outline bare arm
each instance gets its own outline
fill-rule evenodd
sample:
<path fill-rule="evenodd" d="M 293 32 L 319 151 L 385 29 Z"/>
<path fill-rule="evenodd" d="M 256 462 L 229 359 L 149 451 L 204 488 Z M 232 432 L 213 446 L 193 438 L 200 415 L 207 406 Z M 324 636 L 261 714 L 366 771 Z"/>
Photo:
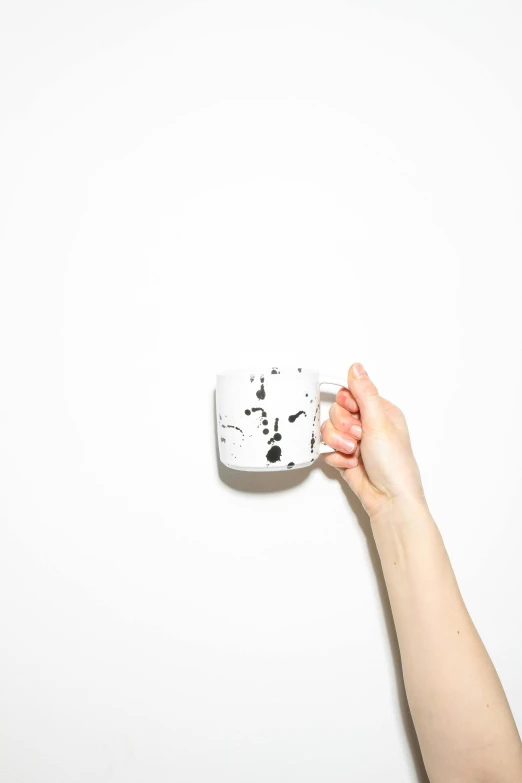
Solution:
<path fill-rule="evenodd" d="M 387 586 L 399 643 L 406 692 L 430 783 L 522 783 L 522 747 L 517 729 L 499 678 L 464 604 L 440 533 L 425 501 L 419 472 L 412 453 L 406 422 L 400 410 L 379 396 L 376 388 L 358 364 L 349 369 L 350 392 L 342 389 L 330 413 L 330 420 L 323 427 L 323 440 L 338 451 L 324 457 L 327 462 L 339 468 L 343 476 L 361 500 L 369 515 Z"/>

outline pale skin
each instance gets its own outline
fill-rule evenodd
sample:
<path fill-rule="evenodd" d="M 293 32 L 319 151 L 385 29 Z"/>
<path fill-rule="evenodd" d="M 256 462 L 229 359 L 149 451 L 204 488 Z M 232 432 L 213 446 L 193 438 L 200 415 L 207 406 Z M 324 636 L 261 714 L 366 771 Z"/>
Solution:
<path fill-rule="evenodd" d="M 354 364 L 349 369 L 347 388 L 340 390 L 321 431 L 323 441 L 337 451 L 322 456 L 325 462 L 339 469 L 342 477 L 358 497 L 369 516 L 387 587 L 399 644 L 406 693 L 430 783 L 522 783 L 522 746 L 514 719 L 497 673 L 464 604 L 442 538 L 425 499 L 419 470 L 413 454 L 405 417 L 399 409 L 381 396 L 361 364 Z"/>

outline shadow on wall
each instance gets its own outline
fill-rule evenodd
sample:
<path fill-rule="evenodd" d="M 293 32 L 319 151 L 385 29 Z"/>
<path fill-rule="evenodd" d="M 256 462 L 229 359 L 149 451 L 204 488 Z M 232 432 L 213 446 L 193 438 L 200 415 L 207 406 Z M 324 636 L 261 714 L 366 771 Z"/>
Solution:
<path fill-rule="evenodd" d="M 429 783 L 408 704 L 403 680 L 400 653 L 385 581 L 370 525 L 369 518 L 357 498 L 342 478 L 339 472 L 319 459 L 309 467 L 300 469 L 294 472 L 279 471 L 261 472 L 249 472 L 230 469 L 221 463 L 219 456 L 215 394 L 215 390 L 212 398 L 214 421 L 214 438 L 217 466 L 219 478 L 222 482 L 236 491 L 252 493 L 281 492 L 295 487 L 305 481 L 313 470 L 320 470 L 329 478 L 338 482 L 355 517 L 366 539 L 369 558 L 375 575 L 395 672 L 395 681 L 403 726 L 415 768 L 418 783 Z M 325 399 L 335 400 L 335 395 L 323 393 Z"/>

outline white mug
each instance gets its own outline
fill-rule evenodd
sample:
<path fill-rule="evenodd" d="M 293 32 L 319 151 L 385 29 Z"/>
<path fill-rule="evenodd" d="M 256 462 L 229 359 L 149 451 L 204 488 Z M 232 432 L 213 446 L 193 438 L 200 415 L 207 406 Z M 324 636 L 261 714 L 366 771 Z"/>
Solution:
<path fill-rule="evenodd" d="M 268 471 L 294 469 L 308 467 L 318 458 L 319 454 L 333 449 L 320 442 L 320 388 L 324 383 L 346 388 L 346 382 L 321 375 L 318 371 L 301 368 L 272 367 L 264 371 L 235 370 L 218 374 L 216 390 L 216 412 L 220 461 L 230 468 L 248 471 Z"/>

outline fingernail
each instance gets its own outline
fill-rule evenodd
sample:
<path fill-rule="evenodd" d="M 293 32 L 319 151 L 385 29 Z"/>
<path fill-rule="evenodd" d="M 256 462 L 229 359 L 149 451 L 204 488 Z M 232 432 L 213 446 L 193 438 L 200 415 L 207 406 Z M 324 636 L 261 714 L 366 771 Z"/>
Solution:
<path fill-rule="evenodd" d="M 354 425 L 351 427 L 351 431 L 355 437 L 360 438 L 362 435 L 362 428 L 358 425 Z"/>
<path fill-rule="evenodd" d="M 340 445 L 339 449 L 346 453 L 350 453 L 356 450 L 356 444 L 351 440 L 345 439 L 340 437 L 338 438 Z"/>
<path fill-rule="evenodd" d="M 367 374 L 362 364 L 358 363 L 357 363 L 353 365 L 353 373 L 355 377 L 359 379 L 363 377 L 363 376 Z"/>

